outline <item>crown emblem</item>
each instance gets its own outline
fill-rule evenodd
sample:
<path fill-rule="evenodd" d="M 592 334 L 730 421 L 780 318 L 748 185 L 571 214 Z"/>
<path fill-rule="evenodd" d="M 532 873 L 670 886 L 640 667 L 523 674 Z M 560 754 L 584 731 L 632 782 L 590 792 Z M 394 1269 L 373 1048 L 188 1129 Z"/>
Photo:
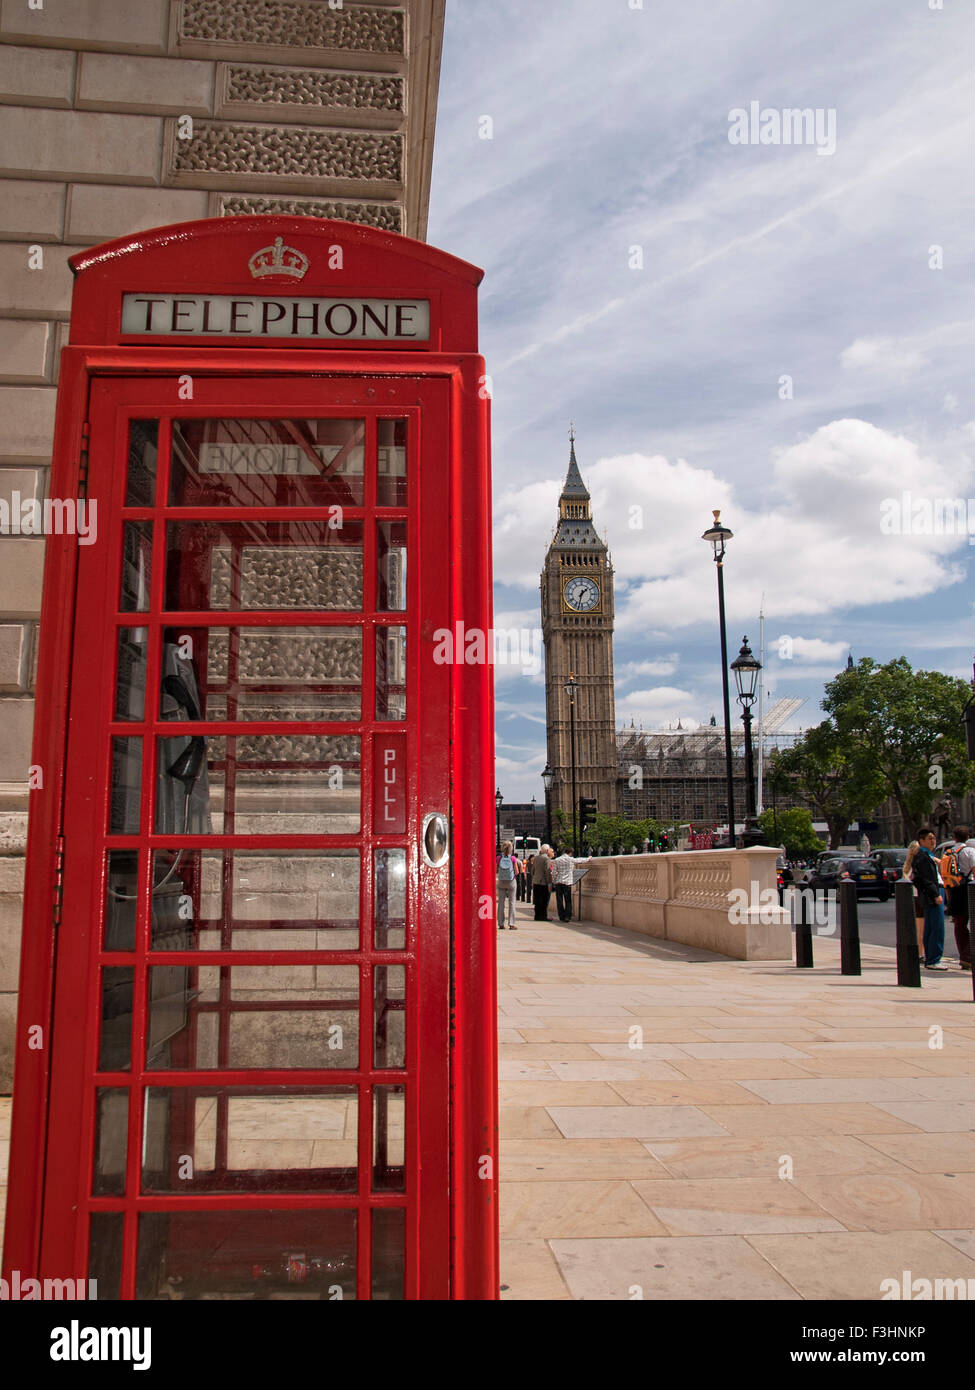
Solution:
<path fill-rule="evenodd" d="M 268 246 L 257 251 L 249 260 L 249 266 L 252 277 L 257 278 L 273 276 L 288 276 L 299 280 L 303 278 L 309 267 L 309 260 L 304 254 L 295 248 L 284 245 L 282 237 L 275 238 L 273 246 Z"/>

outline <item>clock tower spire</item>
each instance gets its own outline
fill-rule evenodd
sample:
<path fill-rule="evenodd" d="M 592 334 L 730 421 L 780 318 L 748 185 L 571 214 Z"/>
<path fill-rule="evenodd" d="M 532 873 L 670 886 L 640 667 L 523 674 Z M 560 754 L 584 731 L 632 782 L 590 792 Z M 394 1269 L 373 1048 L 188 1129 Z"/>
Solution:
<path fill-rule="evenodd" d="M 565 686 L 571 674 L 575 676 L 576 798 L 595 799 L 599 813 L 616 814 L 618 806 L 614 684 L 612 647 L 614 620 L 613 570 L 606 543 L 600 539 L 592 520 L 591 500 L 576 460 L 574 427 L 570 427 L 570 454 L 568 470 L 559 501 L 558 521 L 541 576 L 542 627 L 545 652 L 547 754 L 553 773 L 552 810 L 562 809 L 572 823 L 572 772 L 569 697 Z"/>

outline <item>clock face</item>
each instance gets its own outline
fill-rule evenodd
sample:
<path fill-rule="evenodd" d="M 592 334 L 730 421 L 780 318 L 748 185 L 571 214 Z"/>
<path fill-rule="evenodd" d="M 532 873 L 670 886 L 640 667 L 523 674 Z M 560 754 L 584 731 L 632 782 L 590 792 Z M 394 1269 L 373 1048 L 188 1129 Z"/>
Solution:
<path fill-rule="evenodd" d="M 600 596 L 599 588 L 595 581 L 587 577 L 577 577 L 571 579 L 565 584 L 563 592 L 565 601 L 568 607 L 579 612 L 589 612 L 596 608 L 599 602 Z"/>

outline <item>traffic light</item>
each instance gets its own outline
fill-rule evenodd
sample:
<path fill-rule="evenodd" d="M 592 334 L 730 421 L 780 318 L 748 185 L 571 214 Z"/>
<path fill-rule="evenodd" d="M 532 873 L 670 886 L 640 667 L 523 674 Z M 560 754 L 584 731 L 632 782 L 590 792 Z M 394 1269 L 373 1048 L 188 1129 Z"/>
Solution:
<path fill-rule="evenodd" d="M 597 813 L 597 803 L 595 798 L 581 798 L 579 800 L 579 830 L 580 836 L 583 834 L 590 820 L 594 819 Z"/>
<path fill-rule="evenodd" d="M 963 717 L 965 721 L 967 753 L 969 759 L 975 760 L 975 695 L 974 693 L 965 708 Z"/>
<path fill-rule="evenodd" d="M 667 852 L 668 848 L 668 836 L 667 832 L 662 832 L 660 838 L 660 846 L 661 852 Z"/>
<path fill-rule="evenodd" d="M 649 852 L 652 853 L 656 852 L 656 841 L 655 834 L 652 830 L 648 836 Z"/>

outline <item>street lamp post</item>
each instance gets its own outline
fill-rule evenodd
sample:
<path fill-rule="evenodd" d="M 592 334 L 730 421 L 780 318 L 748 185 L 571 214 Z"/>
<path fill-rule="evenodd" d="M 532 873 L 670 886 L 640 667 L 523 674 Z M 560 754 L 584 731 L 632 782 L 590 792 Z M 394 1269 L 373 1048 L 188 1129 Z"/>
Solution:
<path fill-rule="evenodd" d="M 569 698 L 570 720 L 571 775 L 572 800 L 571 804 L 572 824 L 573 857 L 578 857 L 576 803 L 576 749 L 575 726 L 575 698 L 578 685 L 574 674 L 570 674 L 565 688 Z"/>
<path fill-rule="evenodd" d="M 531 822 L 532 836 L 535 837 L 536 825 L 536 799 L 534 794 L 531 799 Z"/>
<path fill-rule="evenodd" d="M 554 778 L 553 772 L 549 764 L 547 764 L 541 775 L 545 794 L 546 828 L 546 843 L 551 844 L 552 836 L 550 795 Z"/>
<path fill-rule="evenodd" d="M 500 854 L 501 846 L 500 820 L 501 808 L 503 801 L 503 796 L 499 789 L 497 789 L 495 798 L 496 810 L 496 852 Z"/>
<path fill-rule="evenodd" d="M 746 635 L 738 656 L 730 667 L 734 673 L 738 694 L 738 699 L 742 706 L 745 735 L 745 761 L 746 807 L 743 843 L 745 847 L 764 843 L 764 836 L 757 823 L 751 726 L 752 720 L 751 707 L 757 697 L 757 683 L 762 667 L 749 648 Z"/>
<path fill-rule="evenodd" d="M 714 523 L 701 537 L 712 544 L 717 573 L 723 695 L 725 755 L 729 830 L 729 847 L 735 847 L 735 819 L 730 710 L 723 574 L 723 563 L 727 542 L 734 534 L 720 523 L 720 511 L 716 509 L 713 513 Z"/>

